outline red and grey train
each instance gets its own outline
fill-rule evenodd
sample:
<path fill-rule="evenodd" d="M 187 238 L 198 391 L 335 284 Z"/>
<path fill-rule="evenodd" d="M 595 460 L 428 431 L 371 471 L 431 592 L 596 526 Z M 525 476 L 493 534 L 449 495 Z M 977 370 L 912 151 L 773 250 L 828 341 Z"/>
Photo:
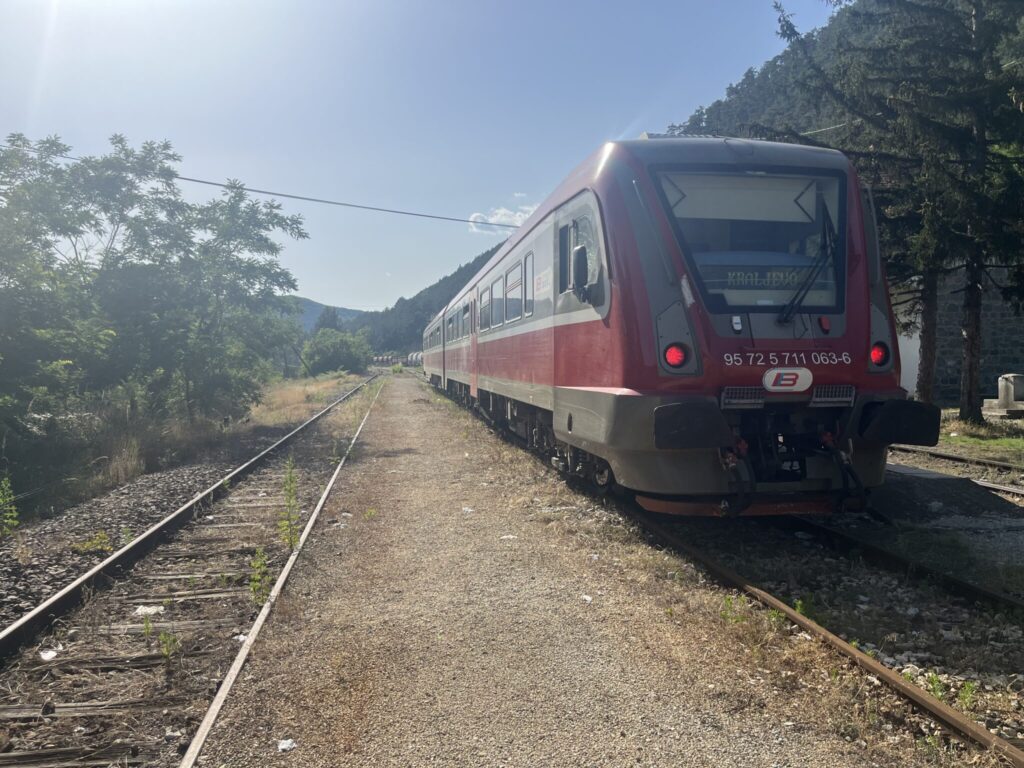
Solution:
<path fill-rule="evenodd" d="M 556 467 L 605 489 L 615 485 L 634 491 L 640 504 L 651 510 L 691 514 L 761 514 L 822 510 L 825 502 L 849 502 L 882 482 L 889 443 L 936 444 L 940 417 L 935 407 L 910 400 L 900 386 L 897 338 L 878 245 L 870 194 L 841 152 L 772 142 L 707 137 L 609 142 L 578 166 L 423 331 L 423 371 L 430 381 L 549 457 Z"/>

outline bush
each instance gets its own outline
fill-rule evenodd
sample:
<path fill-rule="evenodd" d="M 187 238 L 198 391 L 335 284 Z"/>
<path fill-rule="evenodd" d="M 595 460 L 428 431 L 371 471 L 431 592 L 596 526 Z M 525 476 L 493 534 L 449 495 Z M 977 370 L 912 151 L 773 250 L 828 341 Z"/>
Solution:
<path fill-rule="evenodd" d="M 303 351 L 303 362 L 310 376 L 337 370 L 364 371 L 371 359 L 371 351 L 364 337 L 328 328 L 321 328 L 305 345 Z"/>

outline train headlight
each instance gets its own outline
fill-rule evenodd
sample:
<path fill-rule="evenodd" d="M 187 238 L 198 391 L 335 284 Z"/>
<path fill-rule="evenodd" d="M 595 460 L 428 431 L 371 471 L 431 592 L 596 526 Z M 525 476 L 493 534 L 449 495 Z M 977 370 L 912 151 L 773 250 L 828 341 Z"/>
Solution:
<path fill-rule="evenodd" d="M 880 367 L 886 365 L 890 358 L 890 352 L 888 346 L 882 342 L 877 342 L 872 345 L 870 352 L 870 358 L 872 363 L 876 366 Z"/>
<path fill-rule="evenodd" d="M 669 345 L 664 349 L 663 358 L 666 364 L 672 368 L 680 368 L 685 365 L 688 358 L 688 349 L 683 345 L 678 343 L 674 343 Z"/>

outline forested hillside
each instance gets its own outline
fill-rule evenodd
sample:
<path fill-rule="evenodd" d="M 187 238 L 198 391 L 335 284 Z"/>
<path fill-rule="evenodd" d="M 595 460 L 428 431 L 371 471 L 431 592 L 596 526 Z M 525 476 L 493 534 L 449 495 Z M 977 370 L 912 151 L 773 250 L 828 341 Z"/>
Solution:
<path fill-rule="evenodd" d="M 312 332 L 323 312 L 328 306 L 314 300 L 299 296 L 293 296 L 292 301 L 297 305 L 299 320 L 303 329 L 307 334 Z M 339 319 L 343 321 L 348 321 L 360 315 L 363 311 L 342 307 L 330 307 L 335 310 Z"/>
<path fill-rule="evenodd" d="M 389 352 L 404 354 L 421 349 L 422 332 L 428 321 L 441 310 L 502 245 L 498 244 L 416 294 L 410 298 L 400 298 L 393 307 L 380 311 L 362 313 L 345 323 L 346 330 L 362 331 L 366 334 L 373 349 L 378 352 Z"/>
<path fill-rule="evenodd" d="M 694 112 L 686 121 L 669 127 L 670 134 L 714 134 L 772 139 L 841 149 L 852 159 L 861 178 L 874 189 L 888 275 L 895 286 L 894 303 L 921 328 L 918 397 L 931 401 L 935 367 L 937 285 L 941 279 L 957 279 L 963 302 L 963 353 L 960 418 L 980 422 L 981 299 L 983 292 L 997 292 L 1019 309 L 1024 295 L 1024 2 L 1013 0 L 835 0 L 838 11 L 826 27 L 803 35 L 778 1 L 779 34 L 790 43 L 787 50 L 727 89 L 724 98 Z"/>

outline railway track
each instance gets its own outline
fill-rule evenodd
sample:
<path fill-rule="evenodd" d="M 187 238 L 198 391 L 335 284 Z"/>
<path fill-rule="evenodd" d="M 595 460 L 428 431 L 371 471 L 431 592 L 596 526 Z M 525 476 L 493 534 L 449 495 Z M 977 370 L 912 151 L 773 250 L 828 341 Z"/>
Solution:
<path fill-rule="evenodd" d="M 637 507 L 628 511 L 629 515 L 658 542 L 704 566 L 716 579 L 745 593 L 770 609 L 779 611 L 800 628 L 825 642 L 923 711 L 949 731 L 998 753 L 1015 766 L 1024 768 L 1024 739 L 1007 739 L 989 729 L 995 722 L 988 712 L 982 715 L 983 722 L 952 707 L 930 692 L 876 657 L 877 652 L 865 653 L 857 641 L 844 639 L 832 619 L 840 609 L 812 611 L 824 614 L 820 622 L 807 617 L 811 610 L 786 592 L 750 576 L 759 557 L 757 544 L 738 540 L 736 531 L 724 532 L 724 539 L 710 545 L 698 534 L 682 525 L 651 514 Z M 872 562 L 884 562 L 884 568 L 908 575 L 911 581 L 925 579 L 958 596 L 953 627 L 958 631 L 961 622 L 970 626 L 971 606 L 982 600 L 993 611 L 1020 611 L 1022 604 L 1017 598 L 988 591 L 932 571 L 888 552 L 878 551 Z M 829 537 L 828 546 L 841 551 L 864 554 L 863 541 L 841 541 L 841 534 L 801 520 L 797 525 L 804 532 L 803 543 L 808 543 L 810 534 Z M 779 569 L 781 560 L 774 560 L 760 573 L 762 577 Z M 879 578 L 865 571 L 854 580 L 862 584 Z M 807 577 L 788 571 L 783 579 L 800 580 Z M 879 620 L 876 616 L 854 619 L 868 625 Z M 757 524 L 759 540 L 769 525 Z M 723 557 L 723 544 L 737 556 Z M 866 606 L 856 603 L 848 608 L 854 613 Z M 800 549 L 799 560 L 809 560 L 807 551 Z M 1005 717 L 1012 718 L 1016 715 L 1011 705 Z M 842 567 L 836 567 L 830 577 L 838 577 Z M 779 542 L 761 542 L 770 548 Z M 943 591 L 935 596 L 941 601 Z M 859 567 L 849 564 L 850 571 Z"/>
<path fill-rule="evenodd" d="M 889 450 L 892 452 L 926 456 L 930 458 L 966 465 L 994 469 L 1000 472 L 1012 472 L 1024 478 L 1024 466 L 1006 462 L 988 459 L 962 456 L 951 452 L 913 446 L 892 445 Z M 990 481 L 974 478 L 969 478 L 976 484 L 987 489 L 1018 496 L 1024 496 L 1024 487 L 1010 484 L 995 483 Z"/>
<path fill-rule="evenodd" d="M 270 611 L 353 446 L 366 416 L 355 431 L 323 419 L 344 404 L 350 409 L 366 402 L 373 375 L 263 452 L 248 461 L 0 633 L 0 648 L 8 662 L 0 672 L 0 767 L 65 768 L 88 766 L 177 765 L 199 733 L 196 755 L 206 731 Z M 343 457 L 337 456 L 347 439 Z"/>

